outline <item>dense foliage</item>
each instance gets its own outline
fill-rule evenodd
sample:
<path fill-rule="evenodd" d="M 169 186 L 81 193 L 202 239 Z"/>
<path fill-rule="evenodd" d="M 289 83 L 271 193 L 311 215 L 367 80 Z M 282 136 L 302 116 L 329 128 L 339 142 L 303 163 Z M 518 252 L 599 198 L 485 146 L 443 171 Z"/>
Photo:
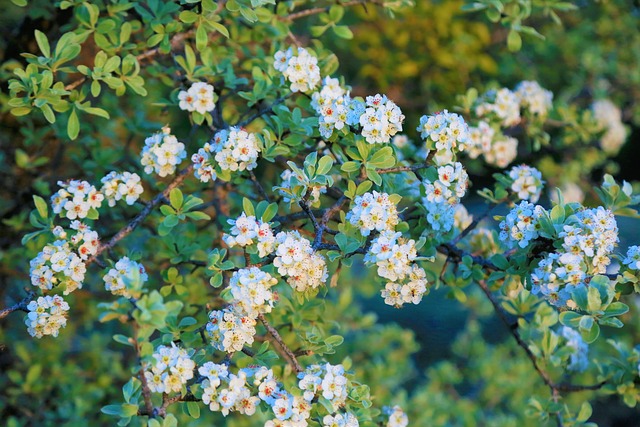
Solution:
<path fill-rule="evenodd" d="M 49 1 L 15 0 L 4 12 L 0 99 L 3 231 L 0 240 L 1 291 L 0 416 L 8 425 L 207 425 L 254 426 L 592 425 L 611 421 L 604 404 L 635 407 L 640 399 L 639 309 L 640 249 L 635 226 L 621 217 L 638 218 L 638 184 L 616 178 L 640 121 L 639 8 L 626 0 L 589 4 L 548 0 L 400 1 L 153 0 Z M 426 347 L 419 337 L 428 328 L 413 315 L 432 310 L 449 332 L 448 349 Z M 424 375 L 418 373 L 413 355 L 419 350 L 431 361 Z M 395 319 L 412 326 L 415 332 L 397 326 Z"/>

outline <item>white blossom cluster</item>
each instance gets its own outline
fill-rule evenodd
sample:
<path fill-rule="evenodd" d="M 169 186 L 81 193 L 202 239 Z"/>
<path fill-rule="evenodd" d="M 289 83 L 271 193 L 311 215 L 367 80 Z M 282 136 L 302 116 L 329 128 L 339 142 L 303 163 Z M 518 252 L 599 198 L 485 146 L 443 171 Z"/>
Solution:
<path fill-rule="evenodd" d="M 247 370 L 241 369 L 237 375 L 228 372 L 228 365 L 220 364 L 215 364 L 211 362 L 207 362 L 197 370 L 202 376 L 206 378 L 202 383 L 203 394 L 202 398 L 204 403 L 209 406 L 210 410 L 220 412 L 226 417 L 231 411 L 236 412 L 250 416 L 255 413 L 257 406 L 260 402 L 260 398 L 252 394 L 247 381 L 248 379 Z"/>
<path fill-rule="evenodd" d="M 628 248 L 626 255 L 622 262 L 625 265 L 631 270 L 640 270 L 640 246 L 635 246 L 635 245 Z"/>
<path fill-rule="evenodd" d="M 148 174 L 155 173 L 162 177 L 175 173 L 177 167 L 186 157 L 185 145 L 172 135 L 169 127 L 164 127 L 162 130 L 145 139 L 145 145 L 141 153 L 141 165 L 144 166 L 144 171 Z"/>
<path fill-rule="evenodd" d="M 547 254 L 538 264 L 532 273 L 532 293 L 542 295 L 556 306 L 574 308 L 576 303 L 571 300 L 571 294 L 576 288 L 587 286 L 585 279 L 591 275 L 604 273 L 611 260 L 609 256 L 613 251 L 618 241 L 618 228 L 612 212 L 602 207 L 590 209 L 585 209 L 567 218 L 559 237 L 563 239 L 561 249 L 556 252 Z"/>
<path fill-rule="evenodd" d="M 213 158 L 221 170 L 237 171 L 252 170 L 257 166 L 257 160 L 261 149 L 257 137 L 253 134 L 236 127 L 232 127 L 228 130 L 222 130 L 216 133 L 211 143 L 207 143 L 197 153 L 192 156 L 192 162 L 194 163 L 195 175 L 203 182 L 216 179 L 215 164 L 212 162 Z"/>
<path fill-rule="evenodd" d="M 387 193 L 381 193 L 374 190 L 356 197 L 354 201 L 354 205 L 346 216 L 346 220 L 359 229 L 363 236 L 367 236 L 374 230 L 380 232 L 394 230 L 399 221 L 396 205 L 391 201 Z"/>
<path fill-rule="evenodd" d="M 324 186 L 312 185 L 308 185 L 307 195 L 309 204 L 313 206 L 318 204 L 320 201 L 320 195 L 326 193 L 328 187 Z M 275 188 L 282 189 L 290 189 L 292 185 L 291 184 L 291 177 L 297 177 L 296 173 L 290 170 L 291 169 L 287 169 L 282 172 L 280 176 L 282 180 L 280 186 Z M 292 198 L 286 197 L 290 194 L 283 191 L 278 191 L 283 197 L 283 202 L 288 203 L 292 202 Z"/>
<path fill-rule="evenodd" d="M 258 251 L 260 257 L 264 257 L 272 253 L 275 249 L 276 242 L 271 225 L 255 218 L 255 216 L 247 216 L 244 212 L 236 219 L 230 219 L 227 221 L 232 227 L 229 234 L 223 234 L 223 241 L 230 247 L 240 246 L 241 247 L 247 247 L 256 243 Z"/>
<path fill-rule="evenodd" d="M 377 94 L 374 96 L 366 96 L 366 108 L 358 120 L 362 128 L 361 133 L 367 142 L 371 144 L 378 143 L 388 143 L 394 135 L 402 130 L 402 124 L 405 117 L 398 106 L 384 95 Z"/>
<path fill-rule="evenodd" d="M 389 418 L 386 427 L 407 427 L 409 423 L 408 417 L 400 407 L 396 405 L 396 406 L 392 407 L 388 407 L 384 408 L 384 412 L 389 415 Z"/>
<path fill-rule="evenodd" d="M 202 82 L 197 82 L 192 84 L 189 89 L 180 91 L 178 95 L 179 103 L 179 109 L 190 112 L 196 112 L 203 115 L 214 110 L 215 108 L 214 88 L 212 85 Z"/>
<path fill-rule="evenodd" d="M 70 226 L 77 231 L 68 241 L 64 240 L 67 236 L 66 232 L 60 227 L 54 228 L 54 235 L 60 239 L 51 244 L 46 245 L 36 257 L 30 261 L 30 275 L 31 283 L 45 292 L 56 286 L 64 286 L 63 294 L 67 295 L 77 289 L 82 288 L 82 282 L 85 278 L 86 268 L 85 260 L 96 253 L 99 245 L 98 233 L 78 221 L 74 221 Z"/>
<path fill-rule="evenodd" d="M 470 157 L 474 159 L 482 154 L 487 163 L 502 168 L 508 166 L 517 156 L 518 141 L 514 138 L 496 134 L 495 130 L 485 121 L 479 121 L 477 127 L 469 127 L 469 138 L 463 150 L 468 153 Z"/>
<path fill-rule="evenodd" d="M 421 136 L 425 141 L 429 139 L 435 142 L 435 147 L 438 153 L 444 153 L 451 154 L 455 151 L 463 150 L 466 145 L 469 137 L 469 129 L 466 123 L 462 117 L 455 113 L 450 113 L 446 110 L 431 116 L 422 116 L 420 119 L 420 125 L 416 128 L 421 134 Z"/>
<path fill-rule="evenodd" d="M 359 427 L 359 423 L 355 415 L 349 412 L 339 413 L 332 415 L 327 415 L 323 417 L 322 421 L 323 427 Z"/>
<path fill-rule="evenodd" d="M 303 393 L 303 397 L 307 402 L 311 402 L 315 399 L 321 396 L 332 404 L 334 408 L 342 407 L 346 402 L 347 396 L 347 385 L 348 381 L 345 375 L 345 371 L 343 365 L 332 365 L 328 363 L 323 365 L 311 365 L 304 371 L 298 374 L 299 381 L 298 386 Z"/>
<path fill-rule="evenodd" d="M 290 88 L 292 92 L 308 92 L 314 89 L 321 81 L 317 58 L 313 56 L 304 48 L 298 46 L 297 51 L 297 56 L 293 54 L 292 47 L 285 51 L 278 51 L 275 55 L 274 68 L 278 71 L 282 72 L 284 77 L 291 83 Z"/>
<path fill-rule="evenodd" d="M 314 251 L 309 241 L 301 236 L 298 231 L 290 231 L 286 232 L 281 232 L 276 235 L 276 256 L 274 260 L 273 265 L 278 269 L 278 273 L 283 276 L 287 276 L 287 283 L 291 285 L 296 291 L 303 292 L 310 289 L 315 289 L 327 281 L 328 275 L 327 268 L 325 259 Z"/>
<path fill-rule="evenodd" d="M 124 200 L 129 205 L 133 205 L 138 199 L 144 190 L 141 184 L 141 179 L 139 175 L 135 173 L 125 172 L 119 173 L 112 171 L 101 179 L 102 185 L 101 192 L 108 203 L 109 207 L 114 207 L 119 200 Z"/>
<path fill-rule="evenodd" d="M 96 209 L 100 207 L 104 199 L 104 195 L 96 190 L 97 189 L 86 181 L 74 180 L 67 182 L 58 181 L 58 185 L 62 188 L 52 196 L 51 201 L 52 209 L 54 213 L 72 220 L 86 218 L 91 208 Z"/>
<path fill-rule="evenodd" d="M 509 127 L 517 125 L 521 121 L 520 110 L 520 102 L 518 96 L 513 92 L 506 88 L 500 88 L 502 89 L 490 91 L 485 95 L 483 101 L 476 106 L 475 112 L 478 117 L 494 115 L 500 122 L 502 126 Z"/>
<path fill-rule="evenodd" d="M 432 230 L 438 234 L 445 234 L 452 230 L 455 224 L 455 212 L 449 203 L 429 201 L 426 197 L 422 199 L 422 203 L 426 211 L 426 217 L 427 221 L 430 225 Z"/>
<path fill-rule="evenodd" d="M 149 388 L 152 392 L 163 393 L 180 392 L 187 381 L 194 377 L 195 363 L 190 357 L 187 351 L 173 344 L 170 346 L 159 345 L 153 355 L 154 361 L 150 371 L 148 369 L 144 374 Z"/>
<path fill-rule="evenodd" d="M 572 349 L 572 354 L 570 355 L 570 359 L 568 367 L 569 370 L 574 371 L 581 372 L 587 369 L 589 361 L 588 358 L 588 345 L 582 338 L 580 333 L 569 327 L 563 326 L 561 330 L 562 335 L 566 340 L 566 346 Z"/>
<path fill-rule="evenodd" d="M 131 280 L 133 271 L 137 271 L 141 282 L 136 284 L 138 287 L 148 280 L 148 276 L 144 267 L 142 264 L 131 260 L 125 256 L 117 261 L 113 269 L 112 267 L 103 278 L 105 285 L 105 289 L 115 295 L 127 298 L 132 298 L 141 289 L 131 289 L 129 281 Z"/>
<path fill-rule="evenodd" d="M 426 274 L 423 268 L 413 262 L 417 257 L 415 241 L 402 238 L 400 232 L 388 231 L 383 231 L 374 239 L 368 252 L 365 256 L 365 262 L 377 264 L 377 272 L 379 276 L 392 281 L 385 284 L 385 289 L 381 291 L 381 295 L 385 300 L 386 304 L 399 307 L 406 303 L 418 304 L 427 290 Z"/>
<path fill-rule="evenodd" d="M 522 81 L 516 86 L 515 93 L 521 107 L 527 109 L 532 114 L 540 116 L 546 116 L 548 112 L 552 107 L 553 93 L 541 87 L 539 83 L 535 81 Z"/>
<path fill-rule="evenodd" d="M 25 320 L 28 332 L 32 337 L 41 338 L 46 335 L 58 336 L 60 328 L 65 327 L 67 322 L 66 316 L 69 309 L 69 306 L 60 295 L 55 295 L 51 296 L 47 295 L 30 302 L 27 306 L 28 313 Z"/>
<path fill-rule="evenodd" d="M 206 332 L 214 348 L 218 350 L 230 353 L 241 351 L 245 343 L 250 345 L 254 342 L 256 319 L 250 316 L 239 307 L 235 305 L 230 305 L 223 309 L 211 311 L 209 314 L 210 321 L 206 324 Z"/>
<path fill-rule="evenodd" d="M 319 121 L 319 130 L 321 135 L 325 138 L 330 138 L 334 130 L 340 130 L 346 126 L 358 126 L 361 115 L 365 112 L 365 104 L 361 101 L 352 99 L 340 85 L 338 79 L 326 76 L 320 91 L 313 94 L 311 105 L 315 110 L 318 115 Z"/>
<path fill-rule="evenodd" d="M 525 165 L 520 165 L 512 168 L 508 173 L 509 178 L 513 181 L 510 188 L 514 193 L 516 193 L 519 199 L 528 201 L 534 203 L 538 201 L 542 191 L 544 182 L 540 171 L 535 168 Z"/>
<path fill-rule="evenodd" d="M 429 180 L 424 181 L 425 192 L 427 201 L 434 203 L 447 203 L 451 205 L 457 204 L 461 198 L 465 195 L 468 184 L 468 175 L 460 162 L 453 163 L 437 167 L 438 178 L 433 183 Z"/>
<path fill-rule="evenodd" d="M 279 281 L 267 273 L 262 271 L 256 267 L 240 269 L 234 272 L 230 280 L 230 290 L 234 300 L 234 304 L 250 317 L 256 319 L 259 313 L 270 313 L 277 297 L 271 289 Z"/>
<path fill-rule="evenodd" d="M 469 213 L 464 205 L 459 203 L 453 208 L 454 214 L 453 212 L 454 218 L 454 226 L 456 229 L 461 231 L 468 227 L 473 222 L 473 216 Z"/>
<path fill-rule="evenodd" d="M 620 110 L 614 103 L 607 99 L 603 99 L 593 103 L 592 108 L 594 117 L 597 122 L 605 132 L 601 138 L 600 145 L 605 152 L 612 153 L 616 153 L 626 140 L 627 134 L 626 130 L 622 122 L 622 115 Z"/>
<path fill-rule="evenodd" d="M 529 202 L 525 200 L 514 207 L 500 224 L 500 239 L 508 243 L 512 246 L 517 245 L 521 248 L 525 247 L 533 240 L 539 236 L 539 227 L 540 229 L 539 219 L 544 212 L 542 207 Z"/>

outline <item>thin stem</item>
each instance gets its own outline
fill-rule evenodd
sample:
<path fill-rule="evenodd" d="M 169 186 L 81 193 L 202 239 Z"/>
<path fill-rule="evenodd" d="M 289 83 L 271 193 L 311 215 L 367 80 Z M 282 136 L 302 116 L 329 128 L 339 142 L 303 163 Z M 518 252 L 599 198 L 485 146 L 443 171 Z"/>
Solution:
<path fill-rule="evenodd" d="M 327 12 L 329 11 L 330 7 L 315 7 L 290 14 L 286 16 L 280 18 L 280 20 L 285 21 L 291 21 L 314 15 Z M 342 6 L 347 7 L 361 5 L 366 6 L 367 3 L 379 5 L 383 5 L 383 0 L 357 0 L 355 1 L 351 1 L 339 4 Z"/>
<path fill-rule="evenodd" d="M 0 310 L 0 319 L 1 319 L 16 311 L 23 311 L 28 312 L 27 305 L 32 301 L 36 294 L 33 291 L 29 290 L 27 296 L 25 297 L 19 302 L 10 307 Z"/>
<path fill-rule="evenodd" d="M 296 357 L 292 350 L 285 344 L 282 338 L 278 332 L 274 327 L 270 325 L 262 313 L 258 314 L 258 318 L 282 350 L 288 359 L 290 364 L 296 373 L 302 372 L 303 370 Z"/>
<path fill-rule="evenodd" d="M 251 180 L 263 199 L 270 203 L 270 199 L 264 188 L 258 180 L 253 171 L 249 171 L 250 177 Z"/>

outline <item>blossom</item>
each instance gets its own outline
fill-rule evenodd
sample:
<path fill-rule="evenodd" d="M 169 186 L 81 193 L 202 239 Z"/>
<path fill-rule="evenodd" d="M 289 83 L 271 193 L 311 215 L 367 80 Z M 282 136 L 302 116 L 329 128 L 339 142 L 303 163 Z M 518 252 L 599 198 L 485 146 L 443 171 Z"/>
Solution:
<path fill-rule="evenodd" d="M 237 171 L 252 170 L 257 166 L 257 160 L 261 149 L 257 138 L 255 135 L 237 127 L 231 127 L 231 129 L 218 131 L 214 136 L 211 142 L 204 145 L 197 153 L 192 156 L 192 161 L 194 165 L 195 176 L 203 182 L 217 179 L 216 166 L 221 170 Z"/>
<path fill-rule="evenodd" d="M 537 202 L 541 194 L 544 182 L 541 173 L 535 168 L 525 165 L 513 167 L 508 173 L 508 175 L 513 181 L 511 185 L 511 190 L 518 195 L 521 200 L 527 200 L 533 203 Z"/>
<path fill-rule="evenodd" d="M 522 81 L 517 86 L 515 90 L 515 94 L 520 104 L 520 106 L 529 110 L 531 114 L 542 116 L 546 116 L 548 112 L 552 107 L 553 93 L 541 87 L 537 81 Z"/>
<path fill-rule="evenodd" d="M 520 102 L 518 96 L 513 92 L 506 88 L 502 88 L 496 91 L 491 91 L 485 94 L 483 101 L 476 107 L 476 113 L 478 117 L 482 117 L 492 115 L 497 118 L 502 126 L 509 127 L 517 125 L 521 121 L 520 112 Z"/>
<path fill-rule="evenodd" d="M 428 116 L 422 116 L 420 119 L 420 125 L 416 128 L 421 134 L 421 136 L 425 141 L 430 140 L 435 143 L 435 147 L 438 152 L 446 152 L 453 153 L 454 150 L 459 151 L 465 149 L 469 136 L 469 130 L 467 125 L 462 117 L 455 113 L 450 113 L 445 110 L 434 115 Z"/>
<path fill-rule="evenodd" d="M 103 185 L 100 191 L 104 196 L 110 207 L 115 206 L 117 201 L 124 200 L 129 205 L 133 205 L 143 192 L 144 190 L 141 184 L 141 179 L 139 174 L 127 172 L 119 173 L 112 171 L 100 180 Z"/>
<path fill-rule="evenodd" d="M 344 413 L 340 413 L 333 415 L 327 415 L 322 419 L 323 427 L 358 427 L 359 423 L 356 417 L 351 413 L 348 412 Z"/>
<path fill-rule="evenodd" d="M 345 371 L 343 365 L 332 365 L 328 363 L 323 365 L 311 365 L 304 371 L 297 375 L 300 380 L 298 384 L 300 389 L 304 391 L 304 400 L 311 401 L 320 395 L 332 403 L 334 407 L 342 407 L 346 401 L 347 395 L 347 384 L 348 380 L 345 376 Z"/>
<path fill-rule="evenodd" d="M 249 316 L 255 318 L 261 313 L 270 313 L 276 299 L 270 288 L 277 284 L 277 280 L 267 273 L 262 271 L 258 267 L 243 268 L 234 272 L 230 280 L 230 289 L 236 305 L 238 307 Z"/>
<path fill-rule="evenodd" d="M 290 231 L 288 232 L 281 232 L 276 235 L 276 256 L 274 260 L 273 265 L 278 269 L 278 273 L 287 277 L 287 281 L 296 291 L 303 292 L 310 289 L 316 289 L 327 280 L 328 276 L 325 259 L 314 251 L 309 241 L 305 239 L 296 231 Z"/>
<path fill-rule="evenodd" d="M 640 270 L 640 246 L 635 246 L 635 245 L 628 248 L 626 255 L 622 262 L 624 264 L 631 270 Z"/>
<path fill-rule="evenodd" d="M 293 51 L 290 47 L 286 52 L 278 51 L 274 57 L 275 61 L 274 68 L 278 71 L 282 72 L 283 76 L 291 83 L 290 88 L 292 92 L 308 92 L 314 89 L 321 81 L 320 70 L 317 64 L 318 62 L 317 58 L 313 56 L 304 48 L 298 46 L 297 51 L 297 55 L 293 55 Z"/>
<path fill-rule="evenodd" d="M 407 415 L 404 412 L 399 406 L 395 406 L 391 408 L 386 407 L 384 412 L 389 415 L 389 419 L 385 427 L 407 427 L 409 423 Z"/>
<path fill-rule="evenodd" d="M 175 173 L 176 168 L 186 156 L 185 145 L 177 140 L 175 136 L 171 135 L 171 131 L 169 127 L 164 127 L 161 132 L 156 133 L 145 139 L 145 145 L 141 153 L 141 163 L 146 174 L 155 173 L 162 177 Z"/>
<path fill-rule="evenodd" d="M 402 131 L 402 124 L 405 118 L 398 106 L 384 95 L 376 94 L 378 95 L 366 97 L 366 107 L 359 119 L 359 123 L 362 129 L 361 132 L 366 141 L 371 144 L 378 143 L 388 143 L 393 136 L 398 132 Z M 344 113 L 346 119 L 346 110 Z"/>
<path fill-rule="evenodd" d="M 490 164 L 494 165 L 500 168 L 504 168 L 510 164 L 517 156 L 518 140 L 512 137 L 503 137 L 496 137 L 492 143 L 489 150 L 484 153 L 485 160 Z"/>
<path fill-rule="evenodd" d="M 66 318 L 69 306 L 60 295 L 47 296 L 47 295 L 30 302 L 27 306 L 28 313 L 24 320 L 29 333 L 32 337 L 41 338 L 46 335 L 58 336 L 60 328 L 65 327 L 67 320 Z"/>
<path fill-rule="evenodd" d="M 363 236 L 368 236 L 373 230 L 380 231 L 393 230 L 399 222 L 398 212 L 395 204 L 391 201 L 390 196 L 386 193 L 381 193 L 374 191 L 356 197 L 352 209 L 347 213 L 346 218 L 350 223 L 358 228 Z"/>
<path fill-rule="evenodd" d="M 197 82 L 192 84 L 189 89 L 180 91 L 178 95 L 179 103 L 179 108 L 184 111 L 195 112 L 202 114 L 213 111 L 215 108 L 215 101 L 214 88 L 212 85 L 202 82 Z"/>
<path fill-rule="evenodd" d="M 52 209 L 54 213 L 72 220 L 86 218 L 90 210 L 99 208 L 104 199 L 104 195 L 96 190 L 94 186 L 90 185 L 87 181 L 72 180 L 68 182 L 59 181 L 58 184 L 61 188 L 51 198 Z"/>
<path fill-rule="evenodd" d="M 141 287 L 148 279 L 144 266 L 138 262 L 132 261 L 127 257 L 124 257 L 116 262 L 114 268 L 110 269 L 103 279 L 105 283 L 105 289 L 115 295 L 123 296 L 127 298 L 135 297 L 140 291 Z M 137 276 L 140 280 L 132 280 Z"/>
<path fill-rule="evenodd" d="M 232 227 L 229 234 L 223 234 L 223 241 L 230 247 L 238 246 L 245 247 L 257 244 L 258 252 L 260 257 L 264 257 L 272 253 L 275 249 L 276 242 L 271 225 L 260 220 L 256 220 L 255 216 L 247 216 L 244 212 L 236 219 L 229 219 L 228 222 Z"/>
<path fill-rule="evenodd" d="M 545 211 L 542 207 L 526 201 L 523 201 L 514 207 L 500 224 L 501 231 L 500 236 L 501 240 L 508 242 L 512 245 L 517 245 L 521 248 L 526 247 L 530 241 L 538 237 L 540 225 L 538 220 Z"/>
<path fill-rule="evenodd" d="M 294 201 L 289 197 L 289 193 L 281 190 L 291 189 L 292 185 L 292 178 L 296 178 L 300 176 L 288 169 L 282 172 L 280 176 L 282 180 L 282 184 L 278 187 L 278 191 L 283 197 L 283 202 L 288 203 Z M 313 205 L 317 205 L 320 201 L 320 195 L 326 193 L 328 187 L 324 186 L 314 185 L 309 185 L 307 195 L 309 204 Z"/>
<path fill-rule="evenodd" d="M 206 332 L 210 339 L 213 347 L 219 350 L 231 353 L 241 351 L 245 344 L 251 345 L 254 340 L 256 319 L 243 311 L 243 309 L 235 305 L 231 305 L 221 310 L 214 310 L 209 313 L 209 322 L 206 326 Z"/>
<path fill-rule="evenodd" d="M 620 109 L 608 99 L 604 99 L 593 102 L 592 109 L 595 120 L 604 132 L 603 136 L 601 137 L 600 144 L 603 150 L 608 153 L 616 153 L 626 140 L 627 132 L 622 121 L 622 115 Z"/>
<path fill-rule="evenodd" d="M 167 346 L 161 345 L 157 347 L 153 355 L 154 361 L 150 370 L 146 370 L 144 374 L 149 388 L 152 392 L 163 393 L 180 392 L 187 381 L 194 377 L 195 363 L 191 358 L 187 350 L 181 348 L 172 343 L 171 346 Z"/>
<path fill-rule="evenodd" d="M 564 326 L 561 329 L 561 334 L 566 340 L 566 346 L 572 349 L 572 353 L 570 357 L 570 362 L 568 368 L 569 370 L 581 372 L 585 370 L 588 366 L 589 361 L 588 358 L 588 345 L 582 338 L 581 334 L 570 327 Z"/>
<path fill-rule="evenodd" d="M 426 198 L 427 202 L 440 203 L 446 202 L 450 204 L 457 204 L 461 198 L 465 195 L 468 184 L 468 175 L 460 162 L 440 166 L 437 168 L 438 178 L 433 182 L 427 179 L 423 183 L 425 188 Z"/>

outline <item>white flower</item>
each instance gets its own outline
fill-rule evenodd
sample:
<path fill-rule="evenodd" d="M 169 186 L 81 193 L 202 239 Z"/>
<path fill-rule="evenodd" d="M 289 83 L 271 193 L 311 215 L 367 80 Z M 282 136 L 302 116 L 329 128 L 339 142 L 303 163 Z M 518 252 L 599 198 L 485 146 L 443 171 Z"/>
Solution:
<path fill-rule="evenodd" d="M 451 153 L 465 149 L 469 136 L 469 130 L 467 125 L 462 117 L 455 113 L 450 113 L 446 110 L 431 116 L 422 116 L 420 119 L 420 124 L 416 129 L 421 132 L 421 136 L 425 141 L 430 140 L 435 142 L 435 147 L 438 153 L 446 152 Z"/>
<path fill-rule="evenodd" d="M 152 392 L 163 393 L 180 392 L 187 381 L 193 378 L 196 365 L 189 355 L 186 350 L 175 345 L 175 343 L 171 343 L 171 347 L 162 345 L 158 346 L 153 354 L 154 362 L 149 370 L 145 371 L 145 375 L 149 388 Z"/>
<path fill-rule="evenodd" d="M 258 267 L 243 268 L 234 272 L 230 280 L 230 289 L 236 305 L 249 316 L 253 318 L 257 317 L 259 313 L 270 313 L 276 298 L 270 288 L 277 284 L 277 280 L 267 273 L 262 271 Z"/>
<path fill-rule="evenodd" d="M 317 58 L 308 53 L 306 49 L 299 47 L 297 50 L 297 55 L 293 55 L 291 47 L 285 52 L 280 51 L 275 54 L 274 68 L 278 71 L 282 72 L 284 76 L 291 84 L 290 88 L 292 92 L 308 92 L 314 89 L 321 81 L 320 70 L 317 64 Z"/>
<path fill-rule="evenodd" d="M 520 102 L 515 93 L 506 88 L 502 88 L 497 91 L 491 91 L 484 95 L 484 100 L 476 108 L 476 114 L 481 117 L 493 114 L 500 122 L 502 126 L 509 127 L 517 125 L 521 121 L 520 112 Z"/>
<path fill-rule="evenodd" d="M 155 172 L 162 177 L 175 173 L 176 168 L 186 156 L 185 147 L 183 143 L 179 142 L 175 136 L 171 135 L 171 131 L 169 127 L 164 127 L 161 132 L 155 134 L 145 139 L 145 145 L 141 154 L 141 163 L 144 167 L 145 173 L 150 174 Z"/>
<path fill-rule="evenodd" d="M 302 237 L 297 231 L 290 231 L 288 232 L 281 232 L 276 235 L 276 256 L 274 260 L 273 265 L 278 269 L 278 273 L 287 277 L 287 281 L 296 291 L 303 292 L 310 289 L 315 289 L 327 281 L 328 276 L 326 262 L 323 257 L 315 252 L 312 247 L 310 242 Z"/>
<path fill-rule="evenodd" d="M 71 220 L 82 219 L 88 215 L 89 210 L 93 208 L 97 209 L 101 206 L 104 196 L 86 181 L 72 180 L 68 182 L 59 181 L 58 185 L 62 188 L 52 196 L 51 201 L 53 212 Z"/>
<path fill-rule="evenodd" d="M 508 173 L 509 176 L 513 181 L 511 185 L 511 190 L 518 195 L 519 199 L 523 200 L 527 200 L 533 203 L 537 202 L 541 194 L 544 182 L 540 171 L 532 167 L 525 165 L 513 167 Z"/>
<path fill-rule="evenodd" d="M 427 179 L 423 183 L 425 187 L 426 201 L 434 203 L 441 203 L 446 202 L 453 205 L 457 204 L 461 198 L 465 195 L 468 184 L 468 175 L 460 162 L 454 162 L 456 163 L 440 166 L 437 169 L 438 175 L 438 179 L 433 182 Z"/>
<path fill-rule="evenodd" d="M 622 122 L 622 115 L 620 109 L 608 99 L 602 99 L 593 103 L 592 108 L 595 119 L 600 127 L 605 131 L 601 139 L 600 143 L 603 150 L 608 153 L 617 153 L 626 140 L 627 134 L 626 130 Z"/>
<path fill-rule="evenodd" d="M 362 235 L 367 237 L 372 231 L 376 230 L 381 232 L 387 230 L 393 230 L 399 222 L 398 212 L 396 206 L 390 199 L 388 193 L 381 193 L 374 191 L 356 197 L 352 209 L 347 213 L 346 218 L 351 224 L 359 228 Z"/>
<path fill-rule="evenodd" d="M 588 345 L 582 338 L 581 334 L 569 327 L 563 326 L 561 330 L 562 335 L 567 341 L 565 345 L 573 350 L 573 351 L 570 357 L 570 362 L 568 368 L 569 370 L 581 372 L 585 370 L 588 366 Z"/>
<path fill-rule="evenodd" d="M 254 340 L 256 320 L 252 317 L 243 312 L 241 308 L 234 305 L 230 305 L 222 310 L 215 310 L 209 313 L 210 322 L 206 325 L 206 332 L 210 339 L 214 348 L 231 353 L 241 351 L 245 344 L 251 345 Z"/>
<path fill-rule="evenodd" d="M 389 415 L 389 419 L 385 427 L 407 427 L 409 423 L 408 417 L 399 406 L 395 406 L 391 408 L 384 408 L 386 413 Z"/>
<path fill-rule="evenodd" d="M 625 257 L 622 262 L 631 270 L 640 270 L 640 246 L 633 246 L 629 247 Z"/>
<path fill-rule="evenodd" d="M 36 300 L 30 302 L 27 306 L 28 313 L 24 320 L 29 333 L 32 337 L 41 338 L 46 335 L 50 335 L 57 337 L 61 328 L 66 326 L 66 318 L 69 306 L 60 295 L 46 296 L 40 297 Z"/>
<path fill-rule="evenodd" d="M 528 109 L 533 114 L 541 116 L 546 116 L 548 112 L 552 107 L 553 93 L 543 88 L 535 81 L 522 81 L 516 86 L 515 94 L 518 99 L 521 106 Z"/>
<path fill-rule="evenodd" d="M 521 248 L 526 247 L 530 241 L 538 237 L 540 225 L 538 220 L 545 210 L 540 206 L 522 200 L 522 202 L 514 207 L 500 224 L 501 231 L 500 236 L 501 240 L 508 242 L 513 246 L 517 244 Z"/>
<path fill-rule="evenodd" d="M 179 108 L 186 111 L 193 112 L 195 111 L 201 114 L 213 111 L 215 109 L 214 88 L 212 85 L 202 82 L 196 82 L 187 90 L 180 91 L 178 95 L 179 103 Z"/>
<path fill-rule="evenodd" d="M 109 206 L 112 207 L 116 205 L 117 201 L 124 200 L 129 205 L 133 205 L 144 191 L 141 182 L 140 176 L 134 173 L 127 172 L 119 173 L 113 171 L 101 179 L 103 185 L 100 191 L 103 194 L 107 201 Z"/>
<path fill-rule="evenodd" d="M 369 144 L 379 143 L 388 143 L 394 135 L 402 130 L 402 124 L 405 117 L 398 106 L 384 95 L 376 94 L 378 95 L 366 97 L 366 108 L 359 118 L 359 123 L 362 129 L 361 134 Z M 347 120 L 348 111 L 343 111 Z"/>
<path fill-rule="evenodd" d="M 103 279 L 105 283 L 105 289 L 115 295 L 123 296 L 130 299 L 140 293 L 141 287 L 148 278 L 144 266 L 141 264 L 131 260 L 127 257 L 123 257 L 115 264 L 115 268 L 110 269 Z M 137 276 L 139 277 L 139 281 L 132 280 Z"/>

